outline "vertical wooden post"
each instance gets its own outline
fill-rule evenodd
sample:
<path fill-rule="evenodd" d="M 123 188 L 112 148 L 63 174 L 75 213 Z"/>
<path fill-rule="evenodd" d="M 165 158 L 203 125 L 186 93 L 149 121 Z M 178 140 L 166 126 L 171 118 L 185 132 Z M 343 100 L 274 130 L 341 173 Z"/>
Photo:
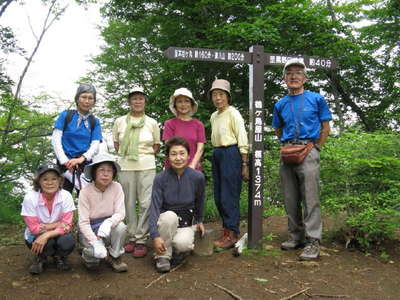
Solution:
<path fill-rule="evenodd" d="M 263 180 L 264 182 L 263 169 L 264 144 L 263 142 L 264 120 L 264 46 L 253 46 L 248 50 L 252 55 L 252 64 L 249 65 L 249 94 L 250 130 L 249 139 L 250 143 L 249 160 L 249 170 L 250 174 L 248 200 L 248 248 L 261 248 L 262 231 L 263 197 Z"/>

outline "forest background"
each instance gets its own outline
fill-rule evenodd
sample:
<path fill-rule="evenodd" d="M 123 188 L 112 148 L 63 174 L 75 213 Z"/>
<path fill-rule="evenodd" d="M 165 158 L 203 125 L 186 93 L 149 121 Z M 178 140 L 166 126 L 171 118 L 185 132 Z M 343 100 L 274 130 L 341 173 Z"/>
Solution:
<path fill-rule="evenodd" d="M 208 138 L 210 134 L 209 116 L 215 110 L 206 95 L 215 77 L 228 79 L 232 83 L 233 101 L 244 117 L 248 115 L 248 66 L 200 62 L 171 61 L 165 58 L 162 51 L 171 46 L 238 50 L 247 51 L 251 45 L 264 45 L 264 52 L 336 58 L 340 67 L 336 70 L 315 70 L 310 72 L 306 88 L 324 95 L 334 115 L 331 135 L 321 154 L 321 199 L 324 213 L 337 220 L 337 230 L 348 243 L 353 242 L 364 248 L 393 236 L 400 223 L 400 80 L 400 2 L 396 0 L 313 1 L 309 0 L 277 0 L 255 1 L 231 0 L 143 1 L 115 0 L 101 2 L 101 13 L 105 22 L 101 29 L 103 44 L 100 54 L 91 58 L 93 70 L 77 81 L 90 81 L 98 88 L 103 105 L 96 106 L 95 114 L 101 118 L 103 128 L 109 131 L 115 118 L 127 112 L 126 95 L 133 86 L 142 85 L 150 95 L 145 112 L 161 124 L 172 116 L 167 104 L 169 97 L 177 87 L 188 87 L 199 102 L 199 110 L 195 117 L 205 123 Z M 63 0 L 42 0 L 48 11 L 41 33 L 37 35 L 36 46 L 32 51 L 21 48 L 12 28 L 0 25 L 0 37 L 1 65 L 7 61 L 7 54 L 17 54 L 26 58 L 26 65 L 18 81 L 12 81 L 5 68 L 0 68 L 0 191 L 1 198 L 0 223 L 20 223 L 20 206 L 26 187 L 38 165 L 44 161 L 54 159 L 49 138 L 56 113 L 46 112 L 45 108 L 58 100 L 45 94 L 22 97 L 21 92 L 25 77 L 46 34 L 68 8 L 63 5 Z M 281 212 L 282 198 L 279 187 L 279 145 L 270 126 L 273 106 L 286 92 L 282 80 L 281 67 L 267 67 L 265 71 L 265 108 L 266 112 L 265 145 L 265 216 Z M 205 172 L 208 179 L 206 218 L 213 220 L 217 215 L 212 198 L 210 163 L 211 145 L 207 142 L 204 157 Z M 0 22 L 10 4 L 20 0 L 0 0 Z M 241 209 L 244 217 L 247 213 L 247 188 L 243 186 Z M 98 2 L 93 0 L 76 0 L 84 7 Z M 72 100 L 62 110 L 74 105 Z M 159 167 L 164 158 L 159 155 Z"/>

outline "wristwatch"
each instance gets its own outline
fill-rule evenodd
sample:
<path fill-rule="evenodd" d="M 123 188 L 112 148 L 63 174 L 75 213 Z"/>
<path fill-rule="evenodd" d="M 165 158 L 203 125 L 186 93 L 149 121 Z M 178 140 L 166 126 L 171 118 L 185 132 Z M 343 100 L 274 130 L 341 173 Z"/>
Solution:
<path fill-rule="evenodd" d="M 321 146 L 316 144 L 314 144 L 314 147 L 319 151 L 321 151 Z"/>

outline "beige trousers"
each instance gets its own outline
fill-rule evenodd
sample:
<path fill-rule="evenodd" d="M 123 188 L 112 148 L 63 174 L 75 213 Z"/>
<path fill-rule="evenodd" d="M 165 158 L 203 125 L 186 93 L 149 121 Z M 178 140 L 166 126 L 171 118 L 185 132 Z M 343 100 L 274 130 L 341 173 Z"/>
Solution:
<path fill-rule="evenodd" d="M 186 252 L 190 251 L 194 249 L 194 236 L 196 225 L 191 226 L 182 228 L 178 228 L 178 217 L 175 212 L 171 211 L 166 211 L 160 215 L 157 223 L 160 236 L 164 241 L 166 249 L 167 249 L 165 253 L 161 255 L 155 255 L 155 258 L 162 257 L 166 258 L 171 259 L 173 252 L 179 253 Z"/>
<path fill-rule="evenodd" d="M 123 247 L 125 242 L 126 234 L 126 226 L 122 221 L 118 225 L 111 229 L 110 237 L 103 239 L 105 245 L 108 249 L 108 253 L 115 258 L 118 257 L 124 253 L 124 249 Z M 79 232 L 79 241 L 83 247 L 82 257 L 84 261 L 93 263 L 97 263 L 101 260 L 94 257 L 94 251 L 88 240 L 85 238 L 81 232 Z"/>
<path fill-rule="evenodd" d="M 128 238 L 131 241 L 138 243 L 146 243 L 149 235 L 149 225 L 148 221 L 149 217 L 149 211 L 151 199 L 152 187 L 155 175 L 156 173 L 154 168 L 150 170 L 136 171 L 121 171 L 119 174 L 119 181 L 122 185 L 125 196 L 125 200 L 126 218 Z"/>

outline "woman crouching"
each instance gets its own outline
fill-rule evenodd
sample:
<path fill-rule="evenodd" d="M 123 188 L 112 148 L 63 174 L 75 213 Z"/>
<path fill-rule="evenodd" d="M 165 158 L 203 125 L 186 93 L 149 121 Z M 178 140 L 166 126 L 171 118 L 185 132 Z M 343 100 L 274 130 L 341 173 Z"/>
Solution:
<path fill-rule="evenodd" d="M 36 175 L 33 181 L 33 191 L 27 193 L 24 198 L 21 214 L 26 225 L 24 237 L 27 245 L 31 250 L 34 255 L 33 262 L 29 269 L 30 274 L 39 274 L 43 272 L 44 265 L 47 261 L 47 257 L 52 256 L 58 269 L 64 271 L 69 270 L 70 266 L 66 262 L 67 256 L 73 251 L 75 244 L 73 236 L 70 232 L 72 226 L 73 214 L 75 208 L 71 193 L 61 189 L 63 182 L 63 178 L 61 175 L 61 171 L 57 165 L 52 163 L 46 163 L 38 168 Z"/>
<path fill-rule="evenodd" d="M 83 247 L 82 256 L 85 265 L 88 270 L 98 270 L 100 260 L 106 258 L 109 253 L 108 261 L 114 272 L 125 272 L 128 268 L 126 264 L 122 262 L 120 257 L 124 252 L 123 248 L 126 235 L 126 226 L 123 222 L 125 215 L 124 194 L 121 185 L 114 181 L 120 168 L 113 157 L 108 154 L 99 154 L 93 158 L 93 162 L 85 167 L 84 171 L 85 175 L 88 179 L 92 179 L 92 183 L 82 189 L 79 198 L 78 206 L 79 218 L 79 241 Z M 106 245 L 109 248 L 107 253 Z"/>
<path fill-rule="evenodd" d="M 155 250 L 155 256 L 156 268 L 158 272 L 170 272 L 171 265 L 182 263 L 184 259 L 194 247 L 194 233 L 197 228 L 203 236 L 204 232 L 203 217 L 205 181 L 203 173 L 188 167 L 189 153 L 189 145 L 185 139 L 178 137 L 173 137 L 166 142 L 166 153 L 170 163 L 171 167 L 164 170 L 156 175 L 153 185 L 149 222 L 150 228 L 150 235 L 153 239 L 153 243 Z"/>

